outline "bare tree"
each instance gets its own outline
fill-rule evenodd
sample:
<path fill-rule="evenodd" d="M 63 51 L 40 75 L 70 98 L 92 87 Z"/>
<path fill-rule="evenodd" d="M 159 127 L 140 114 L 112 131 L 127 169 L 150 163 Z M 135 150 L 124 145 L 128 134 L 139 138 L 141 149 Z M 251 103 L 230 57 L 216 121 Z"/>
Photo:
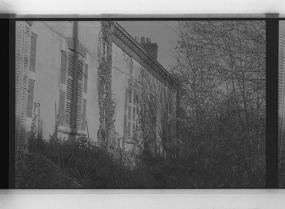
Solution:
<path fill-rule="evenodd" d="M 184 153 L 188 154 L 190 149 L 205 154 L 202 161 L 206 161 L 210 152 L 215 156 L 213 152 L 214 147 L 220 147 L 220 152 L 222 152 L 222 148 L 226 146 L 226 153 L 231 155 L 232 165 L 235 164 L 234 156 L 239 156 L 242 161 L 237 162 L 239 167 L 243 166 L 243 169 L 246 173 L 248 180 L 253 174 L 252 168 L 257 166 L 264 168 L 264 163 L 260 166 L 260 158 L 264 160 L 265 150 L 265 50 L 266 43 L 265 34 L 265 21 L 191 21 L 189 22 L 179 22 L 179 26 L 177 30 L 178 38 L 173 53 L 177 63 L 172 67 L 172 72 L 182 85 L 183 90 L 182 97 L 182 107 L 185 112 L 182 122 L 182 129 L 185 133 L 184 136 Z"/>

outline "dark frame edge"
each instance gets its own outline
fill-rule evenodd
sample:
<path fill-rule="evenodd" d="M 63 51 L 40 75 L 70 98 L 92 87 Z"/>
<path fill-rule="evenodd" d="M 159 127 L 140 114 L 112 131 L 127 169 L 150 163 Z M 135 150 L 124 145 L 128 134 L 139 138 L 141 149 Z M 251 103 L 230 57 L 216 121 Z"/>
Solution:
<path fill-rule="evenodd" d="M 267 14 L 266 25 L 266 188 L 278 188 L 278 48 L 279 26 L 279 21 L 278 14 Z"/>
<path fill-rule="evenodd" d="M 15 187 L 15 20 L 13 19 L 9 19 L 9 125 L 9 177 L 8 184 L 9 189 L 14 189 Z"/>

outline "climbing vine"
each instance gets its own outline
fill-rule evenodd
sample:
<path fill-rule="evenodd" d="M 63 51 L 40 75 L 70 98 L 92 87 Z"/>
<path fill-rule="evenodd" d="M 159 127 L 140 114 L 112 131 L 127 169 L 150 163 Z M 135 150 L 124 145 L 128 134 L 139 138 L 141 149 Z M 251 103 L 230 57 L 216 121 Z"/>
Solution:
<path fill-rule="evenodd" d="M 111 79 L 112 81 L 112 36 L 114 25 L 113 21 L 101 21 L 101 30 L 99 35 L 98 46 L 98 61 L 99 63 L 97 81 L 98 96 L 99 112 L 99 123 L 100 123 L 98 132 L 97 137 L 99 142 L 107 147 L 110 145 L 110 140 L 112 140 L 115 133 L 115 129 L 114 125 L 115 119 L 115 112 L 116 102 L 112 98 Z"/>
<path fill-rule="evenodd" d="M 143 146 L 143 151 L 149 151 L 154 156 L 163 156 L 162 151 L 173 149 L 175 149 L 176 144 L 175 135 L 175 119 L 176 117 L 175 112 L 176 108 L 175 103 L 175 98 L 172 92 L 163 84 L 159 84 L 159 82 L 155 82 L 155 79 L 143 68 L 141 68 L 139 78 L 138 98 L 138 121 L 140 132 L 140 138 L 142 138 Z"/>
<path fill-rule="evenodd" d="M 140 87 L 138 90 L 138 100 L 139 108 L 138 115 L 141 132 L 141 136 L 143 139 L 143 146 L 145 151 L 150 150 L 154 148 L 154 145 L 157 140 L 156 132 L 157 127 L 157 123 L 158 105 L 156 96 L 155 96 L 150 92 L 154 92 L 154 89 L 148 89 L 152 87 L 152 81 L 147 72 L 142 68 L 140 72 L 141 73 L 140 78 L 141 78 L 140 83 Z"/>

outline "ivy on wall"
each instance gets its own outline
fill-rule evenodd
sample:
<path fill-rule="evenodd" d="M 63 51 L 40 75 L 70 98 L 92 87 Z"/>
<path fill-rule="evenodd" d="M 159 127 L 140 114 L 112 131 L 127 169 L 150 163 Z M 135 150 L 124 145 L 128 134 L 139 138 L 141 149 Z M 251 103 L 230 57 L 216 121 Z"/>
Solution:
<path fill-rule="evenodd" d="M 99 129 L 97 134 L 98 142 L 107 147 L 111 145 L 115 132 L 115 128 L 114 124 L 115 120 L 115 112 L 116 102 L 112 98 L 112 91 L 111 87 L 112 77 L 112 35 L 114 26 L 114 22 L 110 21 L 101 21 L 101 30 L 99 35 L 98 46 L 98 61 L 99 63 L 97 79 L 98 98 L 99 110 Z"/>
<path fill-rule="evenodd" d="M 156 142 L 158 141 L 157 130 L 158 126 L 157 121 L 158 112 L 160 108 L 158 105 L 157 99 L 154 95 L 155 90 L 153 84 L 153 79 L 151 79 L 148 73 L 142 68 L 140 72 L 140 87 L 138 90 L 138 99 L 139 109 L 138 114 L 139 122 L 139 126 L 141 130 L 141 137 L 143 138 L 143 142 L 144 150 L 148 150 L 152 152 L 154 154 L 156 151 Z"/>
<path fill-rule="evenodd" d="M 167 128 L 165 122 L 169 120 L 169 114 L 173 111 L 167 112 L 163 111 L 167 106 L 165 100 L 171 98 L 167 96 L 159 102 L 157 96 L 158 87 L 145 70 L 141 70 L 140 72 L 138 84 L 135 88 L 138 94 L 137 108 L 136 109 L 138 119 L 135 127 L 136 131 L 132 138 L 132 146 L 131 150 L 133 157 L 139 157 L 145 149 L 151 150 L 154 155 L 161 155 L 160 148 L 167 142 L 166 138 L 170 138 L 166 132 Z M 112 39 L 114 28 L 114 22 L 110 21 L 101 21 L 101 29 L 98 42 L 98 61 L 99 63 L 97 81 L 99 112 L 99 129 L 97 134 L 98 142 L 108 148 L 109 147 L 116 143 L 115 137 L 115 113 L 116 103 L 112 98 L 112 90 L 111 86 L 112 78 Z M 122 146 L 122 151 L 125 151 L 124 143 L 128 135 L 127 115 L 128 93 L 129 85 L 125 88 L 126 98 L 124 112 L 124 134 Z M 134 82 L 132 74 L 132 58 L 124 53 L 124 59 L 130 72 L 131 77 L 128 82 L 132 83 Z"/>
<path fill-rule="evenodd" d="M 139 137 L 143 143 L 143 150 L 146 151 L 147 150 L 151 152 L 153 156 L 158 156 L 162 157 L 163 155 L 162 151 L 171 150 L 175 148 L 176 144 L 176 132 L 175 128 L 176 120 L 176 112 L 175 114 L 176 106 L 176 98 L 174 93 L 163 84 L 156 80 L 143 68 L 141 68 L 139 77 L 138 100 L 138 109 L 137 113 L 138 115 L 139 133 L 140 133 Z"/>
<path fill-rule="evenodd" d="M 175 99 L 170 91 L 152 77 L 150 75 L 142 66 L 139 71 L 138 80 L 130 81 L 136 90 L 136 110 L 137 118 L 135 134 L 132 137 L 132 156 L 138 159 L 142 157 L 145 158 L 144 153 L 149 152 L 150 155 L 163 157 L 162 151 L 173 146 L 175 142 L 175 129 L 174 131 L 175 123 L 175 104 Z M 125 122 L 127 119 L 127 110 L 125 107 Z M 127 132 L 127 126 L 126 121 L 124 125 L 126 134 Z M 125 59 L 125 60 L 130 71 L 128 63 L 129 59 Z M 124 54 L 125 57 L 130 58 L 125 53 Z M 172 103 L 172 105 L 168 104 Z"/>

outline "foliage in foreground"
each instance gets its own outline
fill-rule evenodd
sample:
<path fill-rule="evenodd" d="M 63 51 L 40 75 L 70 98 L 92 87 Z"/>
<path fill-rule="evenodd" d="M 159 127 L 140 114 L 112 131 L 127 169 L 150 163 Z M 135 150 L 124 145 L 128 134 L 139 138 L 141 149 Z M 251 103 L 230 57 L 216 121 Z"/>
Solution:
<path fill-rule="evenodd" d="M 279 176 L 278 183 L 279 185 L 277 186 L 285 188 L 285 157 L 284 155 L 280 155 L 279 157 L 278 164 L 278 168 Z"/>
<path fill-rule="evenodd" d="M 76 140 L 67 140 L 63 141 L 52 136 L 48 142 L 40 138 L 31 137 L 29 141 L 29 153 L 16 158 L 16 188 L 188 188 L 243 187 L 264 187 L 264 171 L 262 165 L 254 164 L 247 159 L 244 159 L 236 153 L 230 153 L 221 147 L 213 148 L 211 152 L 206 150 L 201 146 L 192 149 L 190 154 L 182 159 L 172 159 L 166 160 L 160 157 L 152 157 L 146 150 L 140 159 L 138 159 L 136 168 L 131 169 L 126 164 L 128 157 L 127 153 L 122 154 L 117 150 L 108 150 L 93 143 L 85 138 L 80 138 Z"/>
<path fill-rule="evenodd" d="M 197 186 L 216 187 L 265 187 L 265 137 L 266 133 L 265 94 L 266 90 L 265 79 L 265 72 L 266 33 L 264 21 L 183 21 L 178 24 L 177 33 L 178 37 L 173 54 L 176 61 L 172 68 L 172 73 L 183 90 L 181 94 L 179 124 L 180 134 L 180 154 L 182 159 L 191 163 L 196 162 L 197 176 L 204 180 Z"/>
<path fill-rule="evenodd" d="M 85 138 L 80 138 L 76 140 L 67 140 L 63 141 L 52 136 L 48 142 L 40 138 L 31 137 L 29 140 L 29 153 L 16 158 L 16 188 L 152 188 L 155 184 L 150 174 L 146 170 L 144 163 L 139 163 L 135 169 L 130 169 L 126 163 L 128 159 L 127 154 L 121 155 L 117 150 L 107 151 L 105 147 L 100 147 Z"/>

